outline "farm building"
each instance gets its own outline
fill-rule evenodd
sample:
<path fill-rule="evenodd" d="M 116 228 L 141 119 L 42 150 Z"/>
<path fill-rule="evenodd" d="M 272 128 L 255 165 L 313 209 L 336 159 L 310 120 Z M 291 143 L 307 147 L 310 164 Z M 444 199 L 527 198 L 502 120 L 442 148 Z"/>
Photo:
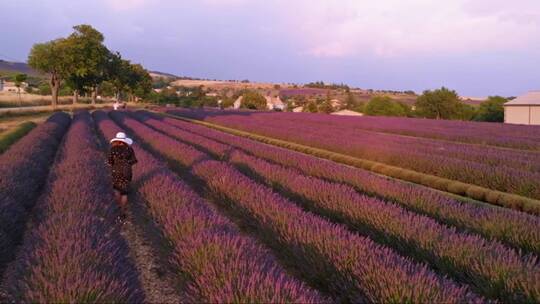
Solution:
<path fill-rule="evenodd" d="M 237 100 L 234 102 L 233 107 L 234 109 L 238 109 L 240 108 L 242 104 L 243 96 L 239 96 Z"/>
<path fill-rule="evenodd" d="M 342 110 L 335 112 L 331 113 L 331 115 L 348 116 L 362 116 L 365 114 L 357 112 L 345 109 L 346 110 Z"/>
<path fill-rule="evenodd" d="M 18 89 L 15 83 L 16 82 L 12 82 L 0 80 L 0 92 L 18 92 Z M 21 93 L 24 93 L 25 88 L 29 85 L 26 84 L 28 83 L 22 82 L 20 87 Z"/>
<path fill-rule="evenodd" d="M 513 124 L 536 125 L 540 125 L 540 91 L 532 91 L 511 101 L 504 104 L 505 123 Z"/>
<path fill-rule="evenodd" d="M 267 107 L 270 110 L 281 110 L 281 111 L 285 110 L 286 106 L 280 98 L 279 96 L 275 97 L 270 96 L 266 96 L 265 99 L 266 99 Z"/>

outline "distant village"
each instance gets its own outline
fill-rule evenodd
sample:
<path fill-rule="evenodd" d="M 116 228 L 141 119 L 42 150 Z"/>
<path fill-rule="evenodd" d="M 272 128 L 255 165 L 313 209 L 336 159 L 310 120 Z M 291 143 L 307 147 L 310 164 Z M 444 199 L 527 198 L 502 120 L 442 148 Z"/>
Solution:
<path fill-rule="evenodd" d="M 243 108 L 261 110 L 299 112 L 323 113 L 335 115 L 356 116 L 370 115 L 379 116 L 418 117 L 485 121 L 535 125 L 540 124 L 540 91 L 531 91 L 517 97 L 506 97 L 494 96 L 477 98 L 460 96 L 455 92 L 444 88 L 428 92 L 436 94 L 445 94 L 452 99 L 456 107 L 452 113 L 434 113 L 422 114 L 417 108 L 419 99 L 427 92 L 419 95 L 412 91 L 373 90 L 369 89 L 351 88 L 343 84 L 328 84 L 317 82 L 302 85 L 287 83 L 261 83 L 244 80 L 240 81 L 230 80 L 224 81 L 188 78 L 157 72 L 150 72 L 153 91 L 145 101 L 172 106 L 196 107 L 207 106 L 225 109 L 239 109 Z M 36 75 L 29 81 L 16 82 L 14 75 L 0 77 L 0 93 L 4 94 L 35 95 L 51 94 L 41 90 L 44 79 L 40 80 L 42 85 L 36 85 Z M 103 87 L 101 92 L 103 96 L 114 98 L 112 89 Z M 68 89 L 63 91 L 70 93 Z"/>
<path fill-rule="evenodd" d="M 9 92 L 16 93 L 20 91 L 23 92 L 28 88 L 28 83 L 24 82 L 21 82 L 19 87 L 15 82 L 11 81 L 4 80 L 0 78 L 0 92 Z"/>

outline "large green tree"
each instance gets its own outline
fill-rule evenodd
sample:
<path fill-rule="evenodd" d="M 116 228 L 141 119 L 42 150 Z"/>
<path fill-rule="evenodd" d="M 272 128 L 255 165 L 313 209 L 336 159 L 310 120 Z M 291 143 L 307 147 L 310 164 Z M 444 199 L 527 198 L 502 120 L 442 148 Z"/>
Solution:
<path fill-rule="evenodd" d="M 130 64 L 130 68 L 128 78 L 128 82 L 127 87 L 132 99 L 144 98 L 148 96 L 152 90 L 152 79 L 150 75 L 147 70 L 143 68 L 141 64 Z"/>
<path fill-rule="evenodd" d="M 401 105 L 393 101 L 390 97 L 384 96 L 375 96 L 368 102 L 364 108 L 364 114 L 372 116 L 396 116 L 401 117 L 407 115 L 405 108 Z"/>
<path fill-rule="evenodd" d="M 453 119 L 460 118 L 461 111 L 463 111 L 463 107 L 458 95 L 455 91 L 442 87 L 441 89 L 437 89 L 432 91 L 428 90 L 424 91 L 422 95 L 417 98 L 416 107 L 416 112 L 418 116 L 436 119 Z"/>
<path fill-rule="evenodd" d="M 497 122 L 504 122 L 504 103 L 508 102 L 508 99 L 500 96 L 490 96 L 487 100 L 481 103 L 474 119 L 478 121 Z"/>
<path fill-rule="evenodd" d="M 14 76 L 15 86 L 16 86 L 18 91 L 19 103 L 21 103 L 21 99 L 20 88 L 23 82 L 25 82 L 27 79 L 27 75 L 22 73 L 19 73 Z"/>
<path fill-rule="evenodd" d="M 109 51 L 103 44 L 104 40 L 104 36 L 90 25 L 82 24 L 73 27 L 74 31 L 66 40 L 68 47 L 68 58 L 71 68 L 70 75 L 67 79 L 68 85 L 73 89 L 74 97 L 74 103 L 77 102 L 79 94 L 86 91 L 92 91 L 92 102 L 96 103 L 97 88 L 102 81 L 105 80 L 106 73 L 106 67 L 109 57 Z"/>
<path fill-rule="evenodd" d="M 106 73 L 108 81 L 112 84 L 115 90 L 115 100 L 121 100 L 122 94 L 125 90 L 127 90 L 130 83 L 131 71 L 131 64 L 128 60 L 124 60 L 119 53 L 111 54 L 107 68 Z"/>
<path fill-rule="evenodd" d="M 252 90 L 248 90 L 243 93 L 242 106 L 244 108 L 252 109 L 263 110 L 267 108 L 266 100 L 264 96 L 257 92 Z"/>
<path fill-rule="evenodd" d="M 115 88 L 115 97 L 117 100 L 121 100 L 122 96 L 127 94 L 128 100 L 134 100 L 138 98 L 143 98 L 148 97 L 152 89 L 152 79 L 147 70 L 143 68 L 140 64 L 132 64 L 130 61 L 123 59 L 119 53 L 110 54 L 105 74 L 109 83 Z"/>
<path fill-rule="evenodd" d="M 456 91 L 450 90 L 444 87 L 431 91 L 428 90 L 418 97 L 416 101 L 416 112 L 418 116 L 429 118 L 442 119 L 454 119 L 459 118 L 460 112 L 462 109 L 462 104 Z"/>
<path fill-rule="evenodd" d="M 28 64 L 33 68 L 49 75 L 49 84 L 51 89 L 52 101 L 52 106 L 56 107 L 58 103 L 58 92 L 63 80 L 69 77 L 71 72 L 71 63 L 69 59 L 68 52 L 69 47 L 64 38 L 54 40 L 43 43 L 39 43 L 34 45 L 31 50 L 28 59 Z"/>

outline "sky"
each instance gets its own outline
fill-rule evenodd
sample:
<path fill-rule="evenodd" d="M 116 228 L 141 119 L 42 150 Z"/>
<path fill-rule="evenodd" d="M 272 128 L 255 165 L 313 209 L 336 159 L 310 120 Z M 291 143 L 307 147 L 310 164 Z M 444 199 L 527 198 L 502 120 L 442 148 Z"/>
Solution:
<path fill-rule="evenodd" d="M 366 89 L 409 90 L 420 92 L 445 86 L 456 90 L 460 95 L 482 97 L 490 95 L 515 96 L 540 87 L 540 0 L 534 0 L 238 0 L 0 0 L 0 59 L 25 61 L 32 44 L 68 35 L 75 24 L 91 24 L 106 36 L 106 45 L 134 62 L 143 64 L 147 69 L 200 78 L 303 83 L 314 81 L 342 83 Z"/>

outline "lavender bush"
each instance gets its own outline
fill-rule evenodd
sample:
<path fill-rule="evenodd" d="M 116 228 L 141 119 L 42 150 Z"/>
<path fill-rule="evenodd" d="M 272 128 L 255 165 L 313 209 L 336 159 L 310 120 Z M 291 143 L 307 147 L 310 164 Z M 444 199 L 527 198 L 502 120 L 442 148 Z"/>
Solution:
<path fill-rule="evenodd" d="M 528 150 L 535 150 L 540 151 L 540 128 L 536 126 L 530 126 L 459 121 L 404 118 L 378 117 L 338 117 L 323 115 L 312 115 L 301 113 L 300 116 L 303 121 L 310 121 L 315 123 L 323 121 L 334 126 L 339 126 L 347 129 L 370 130 L 374 131 L 445 140 L 484 145 L 490 145 Z"/>
<path fill-rule="evenodd" d="M 318 303 L 330 301 L 291 277 L 278 265 L 274 257 L 252 239 L 241 235 L 235 226 L 225 218 L 217 213 L 209 204 L 197 195 L 168 169 L 166 165 L 141 148 L 137 143 L 133 147 L 139 160 L 138 165 L 134 167 L 134 182 L 138 185 L 137 191 L 147 203 L 152 216 L 161 227 L 165 236 L 170 240 L 174 253 L 174 264 L 187 280 L 187 294 L 189 302 L 220 303 Z M 97 122 L 100 130 L 106 138 L 111 138 L 120 129 L 107 116 L 104 112 L 96 111 L 93 115 Z M 144 131 L 137 134 L 143 137 Z"/>
<path fill-rule="evenodd" d="M 540 275 L 540 268 L 535 257 L 522 257 L 513 250 L 507 248 L 496 242 L 487 241 L 477 236 L 460 233 L 454 229 L 443 226 L 429 218 L 409 212 L 397 206 L 375 199 L 360 195 L 351 187 L 305 176 L 294 170 L 275 165 L 240 152 L 232 152 L 231 161 L 248 167 L 267 180 L 270 185 L 276 184 L 314 203 L 314 211 L 337 219 L 347 223 L 361 231 L 365 231 L 376 239 L 418 259 L 426 260 L 436 267 L 464 280 L 488 296 L 494 298 L 500 298 L 510 301 L 537 301 L 534 290 L 540 288 L 540 281 L 536 280 Z M 165 132 L 171 132 L 173 136 L 203 147 L 217 154 L 227 148 L 216 150 L 214 141 L 188 132 L 173 129 L 162 122 L 147 117 L 146 122 Z"/>
<path fill-rule="evenodd" d="M 176 130 L 162 129 L 172 136 L 181 136 L 186 140 L 212 151 L 220 157 L 224 157 L 220 151 L 228 151 L 224 148 L 214 151 L 215 142 L 229 145 L 242 150 L 252 155 L 289 167 L 297 169 L 306 174 L 332 181 L 348 184 L 362 192 L 367 193 L 395 202 L 414 211 L 428 215 L 444 223 L 466 229 L 480 234 L 489 239 L 495 239 L 525 251 L 540 254 L 540 221 L 539 217 L 508 209 L 494 208 L 488 205 L 465 203 L 458 201 L 431 189 L 383 177 L 361 169 L 351 167 L 309 156 L 289 150 L 264 144 L 240 137 L 221 132 L 205 127 L 165 117 L 151 116 L 183 130 L 180 134 Z M 186 136 L 186 131 L 192 133 Z"/>
<path fill-rule="evenodd" d="M 489 297 L 502 299 L 506 301 L 529 302 L 533 303 L 540 300 L 540 296 L 537 292 L 540 288 L 540 266 L 535 256 L 523 256 L 499 243 L 485 240 L 475 235 L 460 233 L 454 229 L 439 224 L 432 219 L 409 212 L 395 205 L 358 194 L 351 187 L 311 177 L 307 177 L 294 170 L 275 165 L 237 151 L 232 154 L 231 159 L 232 163 L 245 165 L 272 184 L 276 184 L 309 201 L 308 205 L 316 212 L 339 220 L 406 254 L 421 260 L 429 261 L 433 266 L 450 274 L 466 282 Z"/>
<path fill-rule="evenodd" d="M 302 116 L 293 116 L 289 113 L 271 115 L 262 113 L 236 113 L 211 112 L 199 114 L 209 121 L 230 127 L 270 137 L 358 157 L 418 171 L 489 188 L 533 198 L 540 199 L 540 188 L 536 181 L 540 179 L 540 154 L 536 153 L 518 152 L 495 148 L 483 147 L 438 141 L 422 138 L 416 138 L 370 132 L 363 130 L 334 127 L 323 120 L 315 124 L 302 120 Z M 170 112 L 182 115 L 185 111 Z"/>
<path fill-rule="evenodd" d="M 144 300 L 137 278 L 137 273 L 128 256 L 128 248 L 115 224 L 116 209 L 112 192 L 111 184 L 103 155 L 97 148 L 97 141 L 94 135 L 90 115 L 86 112 L 81 112 L 75 116 L 44 190 L 35 208 L 35 217 L 31 230 L 26 234 L 18 259 L 7 269 L 4 285 L 6 295 L 3 301 L 12 302 L 37 302 L 41 303 L 62 302 L 76 303 L 81 302 L 103 303 L 108 302 L 139 302 Z"/>
<path fill-rule="evenodd" d="M 16 143 L 0 157 L 0 275 L 5 265 L 13 256 L 16 243 L 21 236 L 27 216 L 27 210 L 33 206 L 47 177 L 49 167 L 53 160 L 59 145 L 70 123 L 71 119 L 68 114 L 60 112 L 54 114 L 44 122 Z"/>
<path fill-rule="evenodd" d="M 344 129 L 370 130 L 374 131 L 445 140 L 483 145 L 490 145 L 528 150 L 540 150 L 540 135 L 538 126 L 530 126 L 460 121 L 406 118 L 386 117 L 355 117 L 331 116 L 322 114 L 302 113 L 266 113 L 256 112 L 259 117 L 273 117 L 279 116 L 294 120 L 301 120 L 307 122 L 319 124 L 323 123 L 328 125 L 337 126 Z M 198 119 L 203 119 L 209 116 L 223 115 L 222 111 L 206 109 L 202 110 L 184 109 L 174 111 Z M 225 115 L 232 114 L 242 115 L 246 112 L 238 111 L 226 111 Z M 163 110 L 171 110 L 166 108 Z"/>
<path fill-rule="evenodd" d="M 335 295 L 351 301 L 396 302 L 440 302 L 451 303 L 481 301 L 465 288 L 435 274 L 424 265 L 416 264 L 398 255 L 389 249 L 378 245 L 367 238 L 361 237 L 348 231 L 340 225 L 333 224 L 317 216 L 303 211 L 293 203 L 281 197 L 265 187 L 257 184 L 224 163 L 206 160 L 205 154 L 194 157 L 193 148 L 161 134 L 121 113 L 112 113 L 113 118 L 121 122 L 153 148 L 168 158 L 176 161 L 185 166 L 193 167 L 193 173 L 207 182 L 212 189 L 234 204 L 234 208 L 250 220 L 255 222 L 263 235 L 280 245 L 280 250 L 284 251 L 310 281 L 316 282 Z"/>
<path fill-rule="evenodd" d="M 266 188 L 255 183 L 231 167 L 221 162 L 213 161 L 205 161 L 194 166 L 194 173 L 206 180 L 210 187 L 235 204 L 246 216 L 255 221 L 277 241 L 291 258 L 300 262 L 300 268 L 333 291 L 354 302 L 365 300 L 373 302 L 443 302 L 447 303 L 480 301 L 475 296 L 448 280 L 437 276 L 423 265 L 418 265 L 396 254 L 389 249 L 378 245 L 368 239 L 349 232 L 339 225 L 333 224 L 314 215 L 303 211 L 292 203 Z"/>

